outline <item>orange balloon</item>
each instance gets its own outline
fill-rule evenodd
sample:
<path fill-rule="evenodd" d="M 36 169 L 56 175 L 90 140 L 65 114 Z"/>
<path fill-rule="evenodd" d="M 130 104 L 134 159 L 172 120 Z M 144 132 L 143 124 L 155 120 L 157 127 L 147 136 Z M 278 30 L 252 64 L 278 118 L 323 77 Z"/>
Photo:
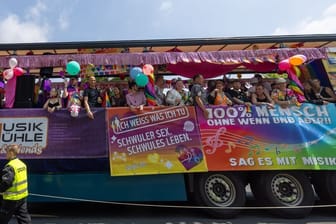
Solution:
<path fill-rule="evenodd" d="M 295 66 L 302 65 L 306 60 L 306 56 L 302 55 L 295 55 L 289 58 L 290 65 L 291 64 Z"/>

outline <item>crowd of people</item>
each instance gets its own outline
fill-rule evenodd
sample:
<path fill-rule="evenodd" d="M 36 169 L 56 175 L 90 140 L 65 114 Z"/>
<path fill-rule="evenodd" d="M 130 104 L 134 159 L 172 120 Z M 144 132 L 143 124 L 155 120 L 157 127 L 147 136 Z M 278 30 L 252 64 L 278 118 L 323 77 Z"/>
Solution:
<path fill-rule="evenodd" d="M 193 76 L 192 84 L 186 85 L 182 79 L 173 79 L 168 89 L 163 76 L 157 76 L 155 80 L 155 101 L 157 106 L 170 106 L 193 105 L 197 106 L 203 111 L 205 116 L 207 117 L 206 105 L 221 105 L 225 106 L 240 105 L 244 105 L 248 106 L 255 105 L 265 105 L 269 108 L 273 108 L 276 104 L 284 108 L 302 103 L 302 99 L 298 100 L 297 93 L 288 87 L 288 80 L 281 78 L 266 80 L 259 74 L 255 74 L 250 80 L 232 79 L 205 80 L 201 74 Z M 54 88 L 44 91 L 42 107 L 51 113 L 62 108 L 72 108 L 76 107 L 77 112 L 82 108 L 84 108 L 89 118 L 95 119 L 91 109 L 97 107 L 121 107 L 128 106 L 132 111 L 141 110 L 147 105 L 147 101 L 144 89 L 137 86 L 136 81 L 129 81 L 127 87 L 115 85 L 104 89 L 98 88 L 95 76 L 90 76 L 86 85 L 80 85 L 77 77 L 71 77 L 68 83 L 66 78 L 62 90 Z M 336 96 L 333 90 L 328 87 L 323 87 L 318 79 L 311 79 L 303 82 L 304 90 L 304 102 L 312 103 L 319 105 L 336 102 Z"/>

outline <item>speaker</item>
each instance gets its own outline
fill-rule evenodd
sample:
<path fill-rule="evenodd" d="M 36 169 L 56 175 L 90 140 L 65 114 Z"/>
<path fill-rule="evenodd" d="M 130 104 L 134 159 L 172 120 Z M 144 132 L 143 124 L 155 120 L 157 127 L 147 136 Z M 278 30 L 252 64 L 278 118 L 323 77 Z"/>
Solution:
<path fill-rule="evenodd" d="M 51 77 L 53 73 L 53 67 L 43 67 L 41 68 L 40 69 L 40 76 L 43 77 Z"/>
<path fill-rule="evenodd" d="M 44 67 L 40 68 L 40 77 L 51 77 L 53 74 L 53 67 Z M 43 55 L 53 55 L 52 53 L 48 52 L 44 52 Z"/>
<path fill-rule="evenodd" d="M 24 75 L 22 76 L 18 76 L 17 78 L 16 87 L 16 91 L 14 107 L 17 108 L 29 108 L 33 106 L 34 92 L 35 80 L 35 76 L 31 75 Z"/>

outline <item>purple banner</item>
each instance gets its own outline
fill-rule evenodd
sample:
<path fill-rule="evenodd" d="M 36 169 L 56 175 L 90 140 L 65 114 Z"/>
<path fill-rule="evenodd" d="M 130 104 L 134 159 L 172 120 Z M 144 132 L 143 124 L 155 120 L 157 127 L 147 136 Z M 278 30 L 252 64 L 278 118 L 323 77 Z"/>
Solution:
<path fill-rule="evenodd" d="M 89 119 L 83 110 L 77 118 L 71 117 L 69 111 L 64 109 L 50 114 L 46 110 L 38 109 L 8 109 L 0 110 L 0 154 L 4 155 L 6 146 L 15 143 L 20 146 L 20 157 L 29 159 L 48 158 L 99 158 L 108 156 L 108 148 L 106 134 L 105 109 L 101 108 L 96 108 L 93 110 L 95 118 L 94 120 Z"/>

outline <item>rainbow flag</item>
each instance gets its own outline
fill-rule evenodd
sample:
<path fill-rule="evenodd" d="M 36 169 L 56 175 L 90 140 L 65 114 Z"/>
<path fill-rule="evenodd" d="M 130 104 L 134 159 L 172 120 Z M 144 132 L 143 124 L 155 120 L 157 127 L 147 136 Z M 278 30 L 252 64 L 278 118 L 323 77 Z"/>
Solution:
<path fill-rule="evenodd" d="M 107 91 L 105 91 L 105 95 L 103 101 L 103 106 L 106 107 L 112 107 L 112 106 L 109 95 Z"/>
<path fill-rule="evenodd" d="M 149 80 L 146 86 L 145 87 L 144 91 L 147 101 L 147 105 L 150 106 L 156 106 L 157 104 L 155 90 L 155 80 L 153 72 L 152 74 L 148 75 Z"/>
<path fill-rule="evenodd" d="M 303 86 L 299 79 L 301 72 L 299 68 L 294 66 L 292 66 L 288 69 L 287 70 L 288 77 L 290 80 L 290 84 L 289 82 L 288 88 L 292 89 L 296 96 L 299 103 L 301 103 L 306 101 L 303 90 Z"/>

